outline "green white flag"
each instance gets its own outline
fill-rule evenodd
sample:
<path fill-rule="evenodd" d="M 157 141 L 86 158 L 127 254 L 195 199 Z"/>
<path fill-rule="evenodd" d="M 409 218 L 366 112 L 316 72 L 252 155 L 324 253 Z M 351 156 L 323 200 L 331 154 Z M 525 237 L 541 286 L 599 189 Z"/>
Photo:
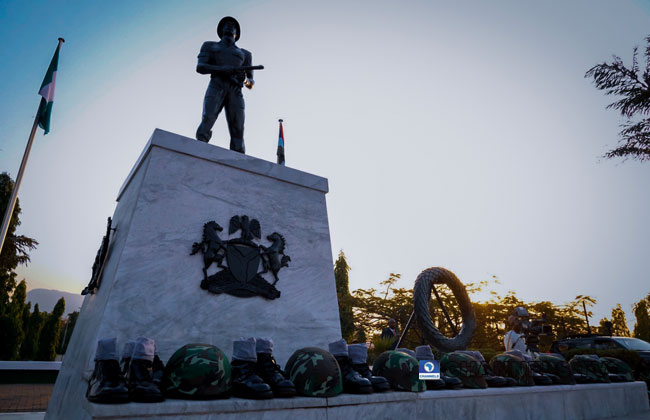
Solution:
<path fill-rule="evenodd" d="M 61 41 L 57 47 L 57 48 L 51 61 L 39 91 L 39 93 L 42 97 L 41 103 L 39 109 L 40 114 L 39 119 L 39 126 L 44 130 L 44 134 L 47 134 L 50 130 L 50 121 L 54 97 L 56 79 Z"/>

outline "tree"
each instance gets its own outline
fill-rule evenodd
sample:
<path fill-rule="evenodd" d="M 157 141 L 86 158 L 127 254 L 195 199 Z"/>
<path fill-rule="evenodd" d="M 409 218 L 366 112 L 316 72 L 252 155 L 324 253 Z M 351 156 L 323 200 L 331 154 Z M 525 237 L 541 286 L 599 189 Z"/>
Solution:
<path fill-rule="evenodd" d="M 14 290 L 10 301 L 0 315 L 0 360 L 17 360 L 19 357 L 19 349 L 24 339 L 23 312 L 25 307 L 26 289 L 26 284 L 23 279 Z"/>
<path fill-rule="evenodd" d="M 601 318 L 600 323 L 598 330 L 598 334 L 601 335 L 607 336 L 611 336 L 613 335 L 612 328 L 612 322 L 610 321 L 606 318 Z"/>
<path fill-rule="evenodd" d="M 650 120 L 647 116 L 650 111 L 650 35 L 646 40 L 645 57 L 646 61 L 643 73 L 640 72 L 638 60 L 638 46 L 633 49 L 632 65 L 627 68 L 619 56 L 614 55 L 611 63 L 604 62 L 593 67 L 586 72 L 585 77 L 593 79 L 597 89 L 605 91 L 605 95 L 615 95 L 621 98 L 606 107 L 617 110 L 627 119 L 625 123 L 621 125 L 622 129 L 619 134 L 619 146 L 605 154 L 605 158 L 621 157 L 637 159 L 641 161 L 650 160 Z"/>
<path fill-rule="evenodd" d="M 66 320 L 64 324 L 63 332 L 63 336 L 61 342 L 61 347 L 60 354 L 65 354 L 77 320 L 78 319 L 79 311 L 75 311 L 68 314 L 68 318 Z"/>
<path fill-rule="evenodd" d="M 65 301 L 62 296 L 57 302 L 52 313 L 47 315 L 39 338 L 36 356 L 36 360 L 53 361 L 56 356 L 56 352 L 59 341 L 61 337 L 61 326 L 62 322 L 61 317 L 64 313 L 65 309 Z"/>
<path fill-rule="evenodd" d="M 637 302 L 634 308 L 634 313 L 636 318 L 636 322 L 634 328 L 634 337 L 650 342 L 650 315 L 649 311 L 650 307 L 650 295 L 647 297 Z"/>
<path fill-rule="evenodd" d="M 8 305 L 10 297 L 16 285 L 15 279 L 16 275 L 13 271 L 19 264 L 25 264 L 30 261 L 28 251 L 34 249 L 38 243 L 36 240 L 21 235 L 17 236 L 15 234 L 16 228 L 21 224 L 19 217 L 21 211 L 19 200 L 17 200 L 14 209 L 9 225 L 4 245 L 0 257 L 0 313 Z M 14 184 L 8 173 L 4 172 L 0 174 L 0 214 L 4 215 L 10 200 Z"/>
<path fill-rule="evenodd" d="M 354 324 L 354 318 L 352 306 L 352 297 L 349 290 L 349 272 L 351 269 L 347 262 L 344 252 L 341 250 L 335 263 L 334 268 L 334 272 L 339 310 L 342 337 L 349 342 L 353 341 L 355 329 Z"/>
<path fill-rule="evenodd" d="M 20 349 L 20 356 L 21 360 L 32 360 L 36 357 L 40 335 L 44 321 L 44 316 L 40 313 L 38 304 L 34 304 L 34 312 L 30 315 L 29 320 L 25 334 L 25 339 Z"/>
<path fill-rule="evenodd" d="M 25 335 L 23 321 L 23 314 L 25 305 L 26 287 L 24 280 L 17 286 L 15 268 L 20 264 L 26 264 L 29 260 L 28 251 L 36 247 L 37 241 L 22 235 L 16 236 L 15 232 L 20 223 L 19 216 L 21 209 L 17 199 L 9 224 L 6 238 L 0 256 L 0 360 L 13 360 L 19 358 L 19 350 Z M 14 184 L 9 175 L 4 171 L 0 176 L 0 214 L 2 218 L 9 204 Z"/>
<path fill-rule="evenodd" d="M 611 317 L 612 327 L 612 335 L 617 336 L 630 337 L 630 332 L 628 328 L 624 311 L 622 309 L 620 304 L 617 304 L 615 308 L 612 309 Z"/>

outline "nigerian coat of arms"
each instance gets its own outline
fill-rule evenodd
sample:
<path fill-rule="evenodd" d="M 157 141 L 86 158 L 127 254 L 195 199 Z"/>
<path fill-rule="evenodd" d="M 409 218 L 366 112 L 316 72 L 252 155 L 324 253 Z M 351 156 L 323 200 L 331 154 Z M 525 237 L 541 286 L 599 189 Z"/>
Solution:
<path fill-rule="evenodd" d="M 201 288 L 216 294 L 226 293 L 238 297 L 260 296 L 271 300 L 280 297 L 280 293 L 275 286 L 279 279 L 278 273 L 282 267 L 287 267 L 291 257 L 284 254 L 286 244 L 283 236 L 276 231 L 265 238 L 272 243 L 269 247 L 255 243 L 254 239 L 261 240 L 261 228 L 259 220 L 244 216 L 234 216 L 230 219 L 228 232 L 229 236 L 240 230 L 240 237 L 225 241 L 220 238 L 218 233 L 224 230 L 216 221 L 210 221 L 204 224 L 202 241 L 193 243 L 191 256 L 201 252 L 203 256 L 203 271 L 204 277 L 201 283 Z M 214 263 L 222 270 L 208 277 L 208 268 Z M 269 272 L 273 275 L 274 281 L 270 284 L 261 275 Z"/>

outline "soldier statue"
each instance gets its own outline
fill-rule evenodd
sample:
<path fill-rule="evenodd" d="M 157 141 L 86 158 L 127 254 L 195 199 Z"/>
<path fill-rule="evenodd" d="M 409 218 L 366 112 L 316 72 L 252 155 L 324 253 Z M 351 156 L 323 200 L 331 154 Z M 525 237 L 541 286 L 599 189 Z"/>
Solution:
<path fill-rule="evenodd" d="M 199 53 L 196 71 L 201 74 L 210 74 L 210 81 L 204 99 L 202 119 L 196 133 L 196 139 L 207 143 L 210 139 L 212 134 L 211 130 L 221 110 L 225 107 L 225 113 L 230 135 L 230 149 L 245 154 L 244 133 L 245 106 L 241 89 L 245 85 L 249 90 L 254 86 L 253 69 L 263 69 L 263 66 L 252 66 L 252 56 L 250 52 L 239 47 L 234 43 L 240 39 L 240 26 L 237 20 L 228 16 L 221 19 L 217 27 L 217 33 L 220 38 L 219 42 L 208 41 L 203 44 Z"/>

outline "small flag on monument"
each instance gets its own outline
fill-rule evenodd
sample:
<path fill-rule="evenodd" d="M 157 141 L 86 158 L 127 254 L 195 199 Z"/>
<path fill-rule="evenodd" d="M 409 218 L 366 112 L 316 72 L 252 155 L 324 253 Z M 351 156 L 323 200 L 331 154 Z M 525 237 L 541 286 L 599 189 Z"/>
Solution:
<path fill-rule="evenodd" d="M 50 121 L 54 97 L 56 79 L 59 57 L 59 53 L 61 45 L 64 40 L 59 37 L 59 43 L 54 54 L 47 71 L 39 91 L 39 93 L 42 97 L 39 109 L 39 119 L 38 123 L 41 128 L 44 129 L 44 134 L 48 134 L 50 130 Z"/>
<path fill-rule="evenodd" d="M 283 128 L 282 124 L 283 120 L 284 119 L 279 119 L 279 135 L 277 151 L 277 163 L 281 165 L 285 165 L 284 141 Z"/>

